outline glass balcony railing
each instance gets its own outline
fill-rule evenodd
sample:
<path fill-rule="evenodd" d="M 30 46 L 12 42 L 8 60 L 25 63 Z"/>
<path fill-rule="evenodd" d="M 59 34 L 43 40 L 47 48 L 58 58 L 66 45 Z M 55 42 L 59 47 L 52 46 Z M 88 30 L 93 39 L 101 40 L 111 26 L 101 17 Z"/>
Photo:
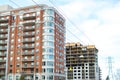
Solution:
<path fill-rule="evenodd" d="M 28 21 L 24 21 L 23 24 L 25 26 L 31 26 L 35 25 L 35 20 L 30 20 Z"/>
<path fill-rule="evenodd" d="M 34 14 L 31 15 L 27 14 L 28 15 L 23 15 L 23 20 L 31 20 L 36 19 L 36 15 Z"/>

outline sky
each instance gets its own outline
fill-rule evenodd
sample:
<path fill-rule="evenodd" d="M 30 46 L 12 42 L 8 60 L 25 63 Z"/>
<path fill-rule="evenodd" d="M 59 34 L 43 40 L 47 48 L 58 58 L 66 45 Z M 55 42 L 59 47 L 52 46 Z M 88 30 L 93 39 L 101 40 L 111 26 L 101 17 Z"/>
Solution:
<path fill-rule="evenodd" d="M 120 68 L 119 67 L 120 63 L 119 64 L 120 56 L 120 28 L 119 30 L 120 24 L 120 0 L 34 0 L 35 1 L 39 4 L 47 4 L 54 7 L 65 17 L 66 21 L 66 42 L 79 42 L 86 45 L 94 44 L 99 51 L 98 53 L 99 59 L 99 65 L 102 71 L 103 76 L 102 74 L 103 79 L 105 79 L 108 73 L 107 57 L 111 56 L 112 60 L 113 69 L 113 73 L 116 73 L 116 70 Z M 7 4 L 11 5 L 14 7 L 18 8 L 18 4 L 21 7 L 30 5 L 34 5 L 36 4 L 32 2 L 32 0 L 0 0 L 0 5 Z M 17 5 L 17 6 L 13 3 L 10 1 L 14 1 Z"/>

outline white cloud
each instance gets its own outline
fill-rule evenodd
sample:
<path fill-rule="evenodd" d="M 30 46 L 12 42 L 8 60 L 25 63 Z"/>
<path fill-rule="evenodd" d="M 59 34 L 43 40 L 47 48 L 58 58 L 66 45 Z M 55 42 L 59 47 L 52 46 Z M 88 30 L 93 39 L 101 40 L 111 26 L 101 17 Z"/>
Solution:
<path fill-rule="evenodd" d="M 106 72 L 107 65 L 105 68 L 105 66 L 107 62 L 104 62 L 106 57 L 109 56 L 116 57 L 120 57 L 119 53 L 120 51 L 120 33 L 119 29 L 120 25 L 120 2 L 116 3 L 112 3 L 111 1 L 104 1 L 98 0 L 100 1 L 92 0 L 78 0 L 71 3 L 69 3 L 63 6 L 61 6 L 62 10 L 64 10 L 64 12 L 70 19 L 71 20 L 78 25 L 77 28 L 78 26 L 80 30 L 85 32 L 87 35 L 95 44 L 99 50 L 100 59 L 99 64 L 101 66 L 103 75 L 103 78 L 105 78 L 107 73 L 106 74 L 107 70 Z M 86 43 L 88 41 L 85 35 L 83 34 L 82 36 L 78 30 L 76 30 L 75 35 L 80 37 L 83 42 L 83 39 Z M 67 26 L 72 31 L 75 29 L 71 29 L 75 26 L 73 25 L 69 25 L 69 27 Z M 118 61 L 114 61 L 117 63 L 118 63 Z M 90 5 L 89 3 L 90 1 Z"/>

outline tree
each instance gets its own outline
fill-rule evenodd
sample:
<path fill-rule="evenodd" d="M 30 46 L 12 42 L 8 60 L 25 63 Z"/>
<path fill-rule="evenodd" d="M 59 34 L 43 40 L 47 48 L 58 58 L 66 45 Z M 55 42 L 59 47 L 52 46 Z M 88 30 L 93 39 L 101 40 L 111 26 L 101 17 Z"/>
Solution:
<path fill-rule="evenodd" d="M 21 75 L 20 80 L 24 80 L 25 78 L 25 76 Z"/>

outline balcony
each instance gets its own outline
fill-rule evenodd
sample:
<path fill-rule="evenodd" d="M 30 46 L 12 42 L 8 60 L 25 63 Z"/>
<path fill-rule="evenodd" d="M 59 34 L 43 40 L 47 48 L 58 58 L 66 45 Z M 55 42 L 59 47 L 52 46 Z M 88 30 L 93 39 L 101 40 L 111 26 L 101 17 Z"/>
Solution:
<path fill-rule="evenodd" d="M 7 61 L 5 60 L 0 60 L 0 63 L 5 63 Z"/>
<path fill-rule="evenodd" d="M 30 43 L 34 43 L 35 39 L 36 38 L 26 38 L 28 39 L 23 39 L 23 44 Z"/>
<path fill-rule="evenodd" d="M 8 23 L 4 23 L 0 24 L 0 29 L 7 28 L 8 28 Z"/>
<path fill-rule="evenodd" d="M 23 65 L 22 68 L 34 68 L 34 65 L 30 65 L 26 66 L 28 65 Z"/>
<path fill-rule="evenodd" d="M 21 73 L 24 75 L 34 75 L 34 71 L 25 71 Z"/>
<path fill-rule="evenodd" d="M 25 32 L 30 31 L 35 31 L 35 26 L 30 27 L 32 26 L 28 27 L 24 27 L 23 31 Z"/>
<path fill-rule="evenodd" d="M 0 41 L 0 45 L 7 45 L 7 41 Z"/>
<path fill-rule="evenodd" d="M 35 25 L 35 20 L 30 20 L 28 21 L 24 21 L 23 24 L 25 26 L 31 26 Z"/>
<path fill-rule="evenodd" d="M 10 20 L 7 18 L 1 18 L 0 21 L 0 23 L 6 23 Z"/>
<path fill-rule="evenodd" d="M 34 14 L 31 15 L 27 14 L 25 15 L 23 15 L 23 20 L 31 20 L 36 19 L 36 15 Z"/>
<path fill-rule="evenodd" d="M 22 55 L 25 56 L 34 56 L 34 52 L 23 52 Z"/>
<path fill-rule="evenodd" d="M 23 45 L 22 49 L 26 50 L 27 49 L 34 49 L 34 45 Z"/>
<path fill-rule="evenodd" d="M 0 53 L 0 57 L 5 57 L 6 55 L 6 53 L 2 53 L 1 55 Z"/>
<path fill-rule="evenodd" d="M 6 35 L 0 35 L 0 40 L 4 40 L 7 39 L 8 36 Z"/>
<path fill-rule="evenodd" d="M 27 59 L 22 59 L 22 62 L 34 62 L 34 59 L 29 58 Z"/>
<path fill-rule="evenodd" d="M 4 72 L 0 72 L 0 75 L 5 75 L 5 70 Z"/>
<path fill-rule="evenodd" d="M 6 66 L 4 65 L 0 65 L 0 70 L 3 69 L 5 69 Z"/>
<path fill-rule="evenodd" d="M 4 51 L 8 49 L 5 47 L 0 47 L 0 51 Z"/>
<path fill-rule="evenodd" d="M 2 28 L 0 31 L 0 34 L 7 34 L 8 30 L 8 29 L 3 30 Z"/>
<path fill-rule="evenodd" d="M 26 32 L 28 33 L 23 33 L 23 38 L 28 37 L 34 37 L 35 36 L 35 32 L 30 33 Z"/>

